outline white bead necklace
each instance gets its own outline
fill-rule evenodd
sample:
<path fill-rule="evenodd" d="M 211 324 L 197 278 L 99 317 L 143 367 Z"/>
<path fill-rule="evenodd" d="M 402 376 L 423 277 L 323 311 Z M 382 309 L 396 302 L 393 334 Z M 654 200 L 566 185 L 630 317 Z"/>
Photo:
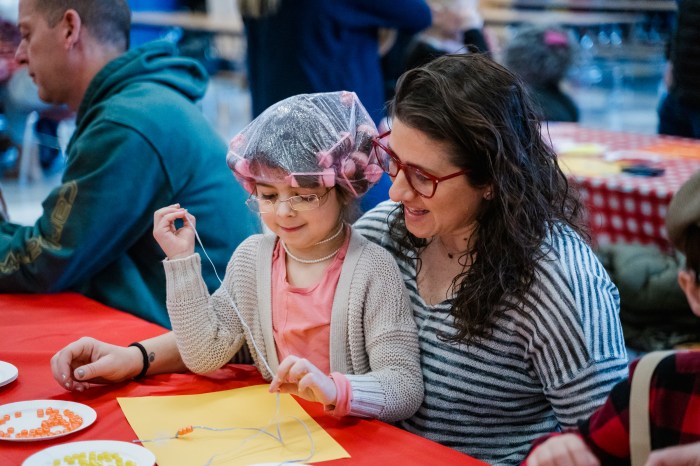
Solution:
<path fill-rule="evenodd" d="M 316 243 L 313 245 L 318 245 L 326 243 L 331 241 L 339 236 L 343 230 L 345 224 L 341 221 L 339 224 L 339 227 L 337 231 L 331 236 L 330 237 Z"/>
<path fill-rule="evenodd" d="M 343 246 L 341 243 L 340 247 L 333 252 L 326 256 L 316 259 L 303 259 L 296 256 L 291 253 L 284 242 L 280 240 L 282 246 L 288 256 L 294 260 L 300 263 L 309 264 L 313 264 L 322 262 L 327 260 L 337 255 L 342 247 Z M 344 228 L 344 223 L 340 222 L 339 229 L 332 236 L 314 244 L 314 246 L 326 243 L 336 238 L 340 235 Z"/>

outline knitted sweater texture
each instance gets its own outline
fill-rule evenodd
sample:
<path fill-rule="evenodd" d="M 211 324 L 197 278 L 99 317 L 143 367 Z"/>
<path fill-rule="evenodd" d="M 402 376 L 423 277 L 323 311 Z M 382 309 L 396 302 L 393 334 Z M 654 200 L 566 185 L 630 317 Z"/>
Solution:
<path fill-rule="evenodd" d="M 417 333 L 406 291 L 394 259 L 382 248 L 369 242 L 353 231 L 334 298 L 331 321 L 330 371 L 346 374 L 352 388 L 351 415 L 376 418 L 386 421 L 405 419 L 415 413 L 423 400 L 423 387 L 419 356 Z M 224 365 L 246 344 L 258 368 L 267 381 L 271 379 L 279 364 L 272 331 L 272 258 L 276 237 L 269 235 L 253 235 L 238 247 L 229 263 L 222 287 L 210 296 L 202 279 L 200 258 L 198 254 L 182 259 L 164 262 L 167 281 L 167 306 L 182 358 L 189 369 L 198 373 L 210 372 Z M 236 305 L 248 328 L 243 325 L 231 302 Z M 261 358 L 267 361 L 269 370 Z"/>

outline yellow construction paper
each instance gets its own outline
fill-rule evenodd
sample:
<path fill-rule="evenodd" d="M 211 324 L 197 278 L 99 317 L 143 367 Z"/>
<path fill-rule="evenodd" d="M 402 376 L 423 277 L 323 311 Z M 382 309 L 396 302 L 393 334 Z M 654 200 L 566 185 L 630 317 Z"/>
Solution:
<path fill-rule="evenodd" d="M 159 396 L 124 398 L 117 399 L 128 421 L 140 439 L 162 439 L 155 442 L 146 442 L 142 444 L 156 455 L 158 466 L 204 466 L 212 457 L 211 466 L 224 465 L 230 466 L 301 460 L 305 463 L 351 457 L 327 432 L 318 425 L 290 395 L 280 395 L 279 416 L 279 429 L 284 442 L 284 446 L 269 435 L 263 434 L 249 428 L 261 428 L 273 435 L 277 435 L 278 424 L 274 421 L 277 411 L 276 395 L 268 393 L 269 384 L 197 395 Z M 219 428 L 239 427 L 249 430 L 226 430 L 217 432 L 199 429 L 175 439 L 163 439 L 174 436 L 179 429 L 189 425 Z M 306 429 L 311 433 L 311 441 Z M 313 457 L 306 459 L 312 452 Z"/>
<path fill-rule="evenodd" d="M 599 158 L 589 157 L 588 158 L 563 156 L 565 157 L 559 157 L 559 164 L 566 175 L 593 177 L 613 175 L 621 173 L 621 168 L 619 164 L 614 162 L 608 162 Z"/>

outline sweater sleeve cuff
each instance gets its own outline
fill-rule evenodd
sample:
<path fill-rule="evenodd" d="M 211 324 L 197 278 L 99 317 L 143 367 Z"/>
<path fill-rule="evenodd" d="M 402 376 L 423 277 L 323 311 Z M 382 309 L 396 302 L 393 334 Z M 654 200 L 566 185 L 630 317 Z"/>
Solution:
<path fill-rule="evenodd" d="M 342 417 L 347 416 L 350 412 L 352 397 L 352 387 L 345 375 L 334 371 L 330 376 L 334 383 L 336 388 L 336 402 L 335 406 L 329 405 L 325 407 L 325 412 L 335 417 Z"/>
<path fill-rule="evenodd" d="M 165 259 L 163 262 L 166 279 L 166 294 L 168 301 L 175 302 L 187 302 L 209 295 L 206 285 L 201 277 L 201 257 L 196 253 L 185 258 L 173 260 Z"/>
<path fill-rule="evenodd" d="M 378 418 L 385 407 L 385 396 L 383 388 L 379 381 L 374 377 L 370 375 L 345 375 L 351 387 L 351 391 L 350 410 L 348 415 L 368 418 Z"/>

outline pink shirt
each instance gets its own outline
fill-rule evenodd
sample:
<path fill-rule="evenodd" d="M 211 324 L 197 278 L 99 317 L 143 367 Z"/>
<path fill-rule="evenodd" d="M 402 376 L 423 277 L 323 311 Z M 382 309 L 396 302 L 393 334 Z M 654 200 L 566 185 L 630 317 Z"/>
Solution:
<path fill-rule="evenodd" d="M 349 244 L 350 235 L 348 234 L 341 248 L 319 282 L 309 287 L 301 288 L 292 286 L 287 282 L 286 263 L 286 256 L 280 242 L 276 244 L 272 260 L 272 312 L 273 334 L 276 346 L 278 359 L 281 363 L 286 356 L 293 355 L 307 359 L 326 374 L 330 374 L 330 324 L 334 297 Z M 345 415 L 349 411 L 351 387 L 344 375 L 333 372 L 332 377 L 336 385 L 337 393 L 336 407 L 331 413 L 337 416 Z"/>

